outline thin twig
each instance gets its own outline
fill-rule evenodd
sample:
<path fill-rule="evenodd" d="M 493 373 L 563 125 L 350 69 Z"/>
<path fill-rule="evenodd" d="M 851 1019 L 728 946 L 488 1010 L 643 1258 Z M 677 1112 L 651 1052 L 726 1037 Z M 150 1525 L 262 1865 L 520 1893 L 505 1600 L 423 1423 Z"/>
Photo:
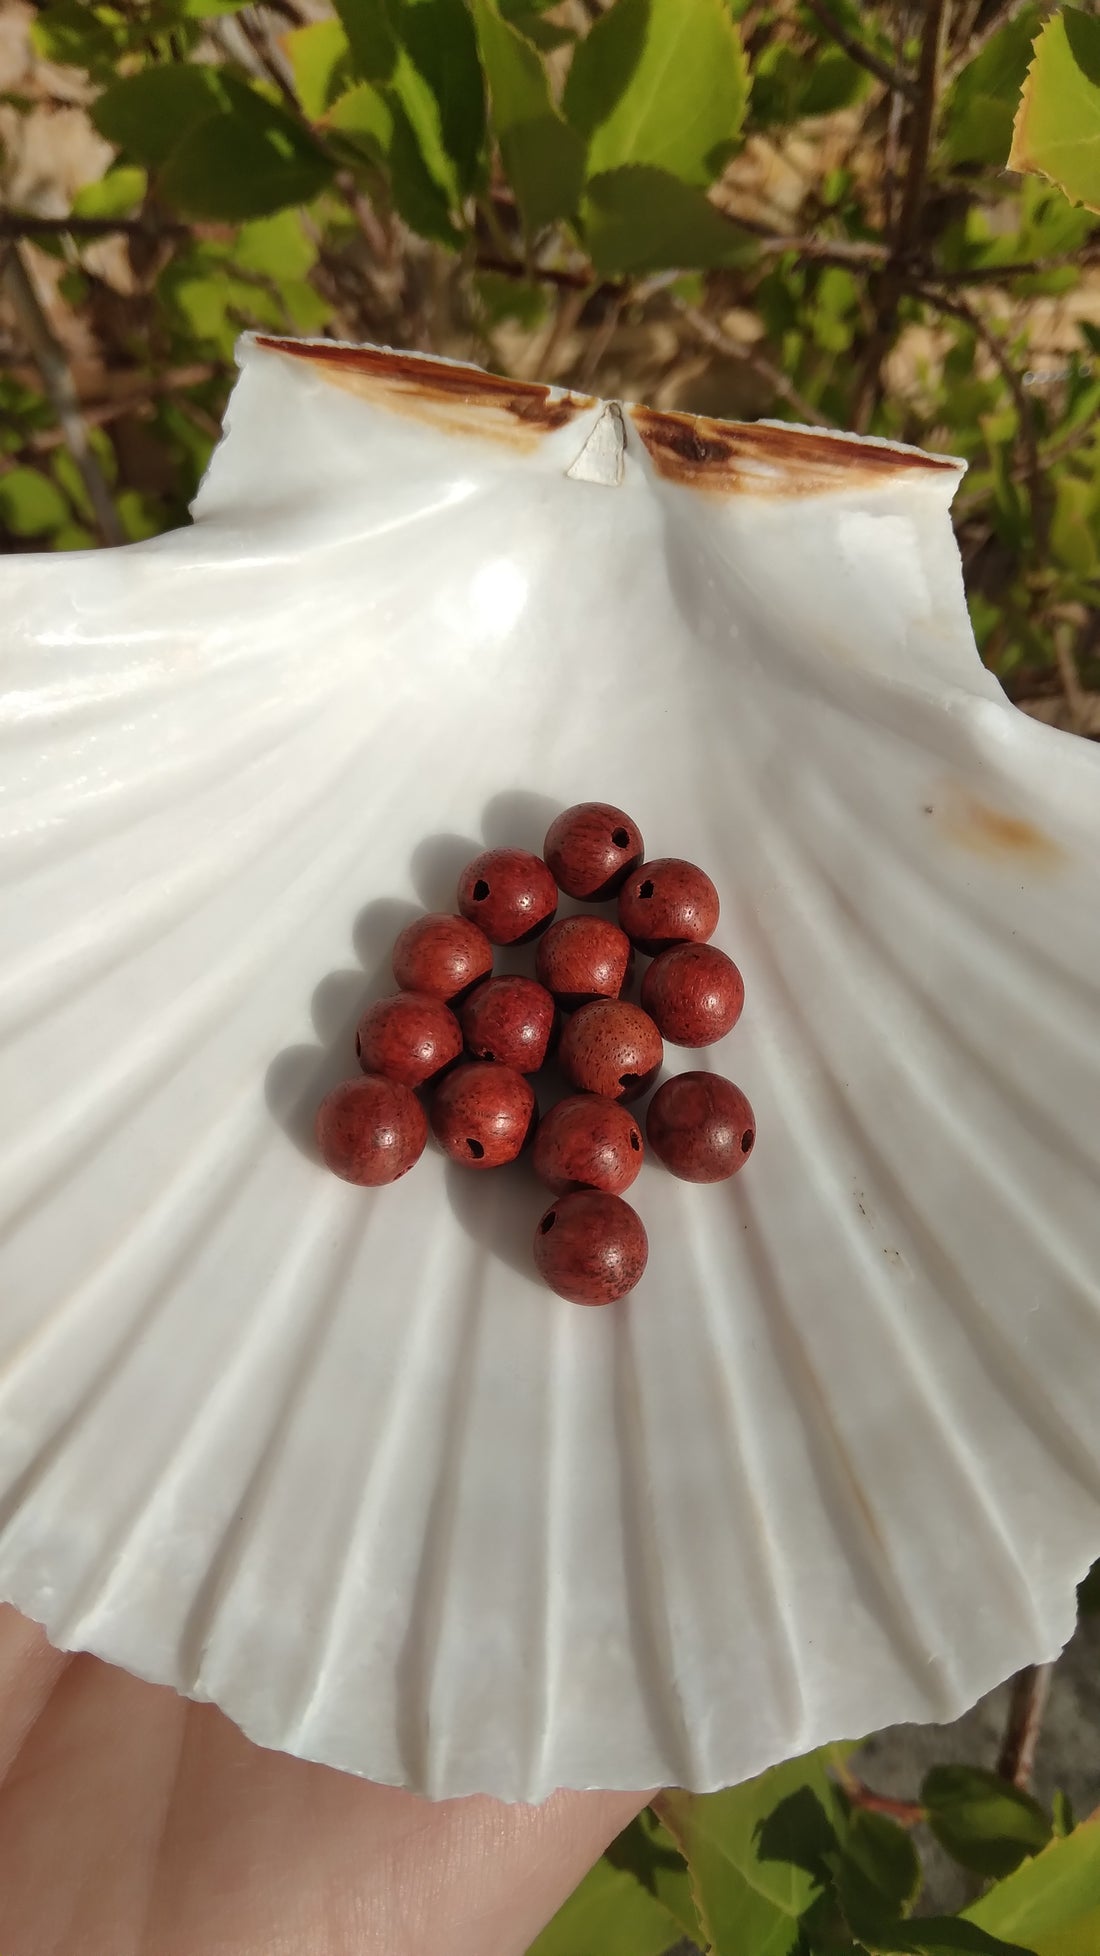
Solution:
<path fill-rule="evenodd" d="M 261 70 L 279 91 L 287 105 L 297 117 L 303 113 L 296 92 L 282 70 L 270 47 L 262 30 L 251 18 L 247 7 L 236 15 L 237 22 Z"/>
<path fill-rule="evenodd" d="M 1100 261 L 1100 241 L 1084 245 L 1075 252 L 1030 260 L 1011 261 L 1006 263 L 944 271 L 937 269 L 926 274 L 930 280 L 940 286 L 962 286 L 978 283 L 995 283 L 1018 277 L 1035 276 L 1067 267 L 1085 268 Z"/>
<path fill-rule="evenodd" d="M 85 486 L 102 542 L 109 545 L 123 544 L 125 536 L 100 464 L 91 446 L 65 351 L 54 335 L 17 243 L 11 245 L 3 265 L 3 276 L 17 321 L 40 373 L 43 385 Z"/>
<path fill-rule="evenodd" d="M 1030 1783 L 1043 1716 L 1049 1694 L 1053 1665 L 1045 1663 L 1024 1667 L 1013 1680 L 1009 1716 L 996 1771 L 1015 1788 L 1026 1790 Z"/>
<path fill-rule="evenodd" d="M 778 397 L 786 401 L 804 421 L 820 426 L 828 425 L 827 418 L 801 396 L 781 370 L 763 356 L 733 340 L 701 311 L 684 303 L 675 303 L 675 310 L 686 326 L 701 342 L 725 357 L 739 362 L 767 383 Z"/>
<path fill-rule="evenodd" d="M 882 364 L 894 337 L 904 277 L 919 242 L 929 158 L 939 104 L 941 71 L 950 0 L 925 0 L 917 89 L 908 132 L 908 159 L 890 251 L 876 297 L 876 317 L 852 397 L 850 420 L 856 431 L 865 432 L 877 398 Z"/>
<path fill-rule="evenodd" d="M 855 62 L 891 89 L 912 100 L 915 95 L 915 88 L 913 79 L 896 69 L 872 48 L 850 32 L 836 16 L 826 0 L 803 0 L 806 7 L 814 15 L 830 37 Z"/>
<path fill-rule="evenodd" d="M 182 236 L 190 235 L 191 227 L 179 222 L 158 219 L 154 224 L 144 219 L 61 217 L 21 213 L 0 213 L 0 240 L 32 241 L 37 237 L 71 236 L 75 239 L 99 239 L 115 235 L 149 238 L 165 235 Z"/>
<path fill-rule="evenodd" d="M 1071 731 L 1084 732 L 1089 713 L 1088 694 L 1082 684 L 1074 653 L 1074 626 L 1065 619 L 1059 619 L 1053 625 L 1052 638 L 1055 658 L 1069 714 Z"/>
<path fill-rule="evenodd" d="M 591 331 L 576 369 L 573 384 L 580 389 L 590 389 L 605 354 L 609 348 L 620 323 L 623 311 L 633 295 L 633 287 L 628 284 L 608 295 L 604 316 Z"/>
<path fill-rule="evenodd" d="M 921 1803 L 880 1794 L 869 1787 L 842 1762 L 836 1762 L 833 1769 L 844 1792 L 853 1804 L 869 1812 L 884 1814 L 906 1827 L 917 1825 L 926 1818 L 926 1812 Z"/>

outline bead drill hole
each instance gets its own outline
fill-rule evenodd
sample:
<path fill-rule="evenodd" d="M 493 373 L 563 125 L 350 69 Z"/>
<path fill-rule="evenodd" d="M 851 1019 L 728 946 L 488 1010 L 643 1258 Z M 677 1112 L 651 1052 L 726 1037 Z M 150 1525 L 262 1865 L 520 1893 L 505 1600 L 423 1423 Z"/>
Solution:
<path fill-rule="evenodd" d="M 619 1084 L 625 1088 L 635 1085 L 639 1082 L 642 1076 L 635 1072 L 626 1072 L 619 1076 Z M 634 1140 L 632 1136 L 632 1145 Z"/>
<path fill-rule="evenodd" d="M 484 1158 L 485 1152 L 484 1146 L 478 1141 L 469 1137 L 466 1142 L 467 1149 L 472 1157 L 479 1160 Z"/>
<path fill-rule="evenodd" d="M 629 1141 L 630 1147 L 635 1151 L 639 1151 L 641 1145 L 639 1137 L 636 1131 L 630 1134 Z"/>
<path fill-rule="evenodd" d="M 612 841 L 616 848 L 623 849 L 628 848 L 630 839 L 628 833 L 624 828 L 620 827 L 612 831 Z"/>
<path fill-rule="evenodd" d="M 743 1154 L 748 1154 L 753 1146 L 754 1136 L 753 1131 L 749 1130 L 742 1135 L 741 1142 L 741 1150 Z"/>
<path fill-rule="evenodd" d="M 654 885 L 652 881 L 648 879 L 641 884 L 639 891 L 639 897 L 642 899 L 651 899 L 654 893 Z"/>
<path fill-rule="evenodd" d="M 473 891 L 473 896 L 476 901 L 483 901 L 489 894 L 489 884 L 483 879 L 478 879 L 475 883 Z"/>
<path fill-rule="evenodd" d="M 539 1225 L 540 1233 L 545 1234 L 555 1225 L 556 1217 L 552 1212 L 543 1217 Z"/>

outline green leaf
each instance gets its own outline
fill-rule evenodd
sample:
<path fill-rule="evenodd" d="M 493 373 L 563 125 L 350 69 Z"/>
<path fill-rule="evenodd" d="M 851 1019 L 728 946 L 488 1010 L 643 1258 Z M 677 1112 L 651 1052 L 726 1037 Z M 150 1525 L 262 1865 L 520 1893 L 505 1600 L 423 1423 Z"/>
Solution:
<path fill-rule="evenodd" d="M 1042 17 L 1040 6 L 1031 3 L 989 39 L 976 57 L 961 72 L 946 97 L 941 124 L 944 160 L 952 166 L 974 163 L 1003 165 L 1010 147 L 1014 106 L 1026 79 L 1033 39 Z"/>
<path fill-rule="evenodd" d="M 829 1751 L 786 1763 L 737 1788 L 701 1797 L 673 1790 L 661 1795 L 653 1805 L 687 1860 L 698 1917 L 713 1956 L 792 1956 L 801 1947 L 799 1921 L 821 1890 L 823 1870 L 816 1874 L 823 1853 L 834 1850 L 845 1819 L 839 1796 L 825 1770 Z"/>
<path fill-rule="evenodd" d="M 1062 1790 L 1056 1790 L 1053 1796 L 1052 1809 L 1053 1832 L 1056 1838 L 1063 1838 L 1074 1830 L 1076 1823 L 1073 1807 L 1067 1795 Z"/>
<path fill-rule="evenodd" d="M 947 1852 L 962 1865 L 986 1876 L 1001 1877 L 1013 1871 L 1025 1857 L 1041 1850 L 1052 1837 L 1049 1819 L 1035 1800 L 990 1772 L 964 1766 L 946 1765 L 932 1768 L 926 1777 L 920 1794 L 931 1828 Z"/>
<path fill-rule="evenodd" d="M 478 40 L 488 82 L 493 124 L 503 161 L 529 234 L 556 220 L 575 216 L 579 201 L 584 169 L 584 144 L 576 132 L 564 121 L 553 105 L 547 76 L 537 52 L 519 32 L 503 19 L 493 0 L 472 0 Z"/>
<path fill-rule="evenodd" d="M 629 164 L 653 165 L 691 184 L 705 186 L 723 168 L 742 126 L 748 95 L 748 70 L 738 31 L 722 0 L 616 0 L 576 49 L 562 101 L 567 119 L 589 142 L 587 173 L 591 178 Z"/>
<path fill-rule="evenodd" d="M 605 1858 L 599 1861 L 528 1951 L 526 1956 L 662 1956 L 682 1939 L 678 1924 L 629 1872 L 616 1868 Z"/>
<path fill-rule="evenodd" d="M 227 15 L 241 10 L 245 5 L 249 4 L 249 0 L 176 0 L 182 17 L 199 19 Z"/>
<path fill-rule="evenodd" d="M 472 19 L 464 0 L 391 0 L 393 22 L 415 70 L 426 84 L 435 103 L 438 136 L 461 195 L 469 193 L 479 181 L 486 130 L 484 84 Z"/>
<path fill-rule="evenodd" d="M 1059 563 L 1085 577 L 1095 576 L 1100 569 L 1100 486 L 1064 471 L 1057 480 L 1054 512 L 1051 520 L 1050 541 L 1053 554 Z"/>
<path fill-rule="evenodd" d="M 283 43 L 290 66 L 296 93 L 307 116 L 316 121 L 320 119 L 350 81 L 350 53 L 348 41 L 340 22 L 334 18 L 311 22 L 287 33 Z"/>
<path fill-rule="evenodd" d="M 702 1932 L 692 1896 L 691 1879 L 683 1855 L 652 1809 L 645 1809 L 617 1838 L 606 1851 L 606 1859 L 614 1866 L 632 1874 L 645 1890 L 665 1908 L 678 1924 L 682 1934 L 698 1943 Z"/>
<path fill-rule="evenodd" d="M 432 88 L 402 46 L 390 83 L 385 91 L 392 108 L 402 114 L 422 159 L 425 170 L 440 194 L 444 225 L 454 235 L 447 212 L 459 204 L 463 193 L 443 135 L 440 105 Z"/>
<path fill-rule="evenodd" d="M 401 217 L 411 229 L 452 249 L 457 248 L 460 238 L 450 218 L 451 200 L 429 168 L 419 138 L 421 133 L 415 126 L 401 97 L 393 89 L 384 91 L 392 122 L 388 159 L 391 195 Z"/>
<path fill-rule="evenodd" d="M 46 60 L 85 69 L 93 81 L 106 81 L 113 73 L 115 64 L 127 46 L 127 31 L 121 19 L 101 18 L 101 11 L 88 4 L 88 0 L 55 0 L 37 15 L 30 27 L 31 43 L 37 53 Z"/>
<path fill-rule="evenodd" d="M 531 282 L 490 271 L 475 274 L 473 287 L 484 324 L 490 329 L 506 320 L 515 320 L 526 331 L 533 331 L 545 320 L 547 313 L 549 288 L 537 282 Z"/>
<path fill-rule="evenodd" d="M 1055 1841 L 990 1890 L 964 1912 L 967 1919 L 990 1932 L 1019 1940 L 1037 1956 L 1086 1956 L 1100 1947 L 1100 1821 L 1091 1817 L 1062 1839 Z"/>
<path fill-rule="evenodd" d="M 1100 214 L 1100 19 L 1067 7 L 1047 19 L 1038 38 L 1016 115 L 1008 168 L 1036 172 L 1057 183 L 1072 201 Z"/>
<path fill-rule="evenodd" d="M 959 1918 L 928 1918 L 888 1927 L 873 1937 L 864 1937 L 871 1949 L 884 1952 L 884 1956 L 1033 1956 L 1033 1952 L 1014 1942 L 1008 1942 L 987 1932 L 976 1924 Z"/>
<path fill-rule="evenodd" d="M 128 215 L 141 205 L 147 189 L 147 172 L 138 166 L 118 166 L 109 170 L 99 181 L 84 186 L 73 196 L 71 210 L 73 216 L 96 218 L 114 218 Z"/>
<path fill-rule="evenodd" d="M 227 113 L 233 105 L 233 88 L 240 90 L 241 84 L 232 84 L 223 69 L 209 64 L 187 63 L 149 68 L 114 83 L 97 100 L 92 110 L 92 121 L 104 137 L 153 170 L 164 164 L 178 144 L 214 113 Z"/>
<path fill-rule="evenodd" d="M 338 99 L 324 119 L 323 126 L 326 133 L 330 130 L 350 139 L 373 161 L 381 163 L 388 157 L 393 137 L 393 112 L 383 93 L 368 83 L 360 83 Z"/>
<path fill-rule="evenodd" d="M 647 166 L 629 166 L 594 177 L 587 183 L 581 215 L 585 241 L 597 271 L 603 276 L 666 270 L 697 270 L 750 263 L 757 253 L 754 241 L 710 204 L 703 192 L 666 172 Z"/>
<path fill-rule="evenodd" d="M 164 198 L 187 216 L 232 221 L 264 215 L 312 200 L 333 174 L 330 160 L 296 119 L 262 95 L 238 82 L 226 80 L 231 113 L 213 115 L 190 130 L 174 148 L 160 176 L 159 185 Z"/>
<path fill-rule="evenodd" d="M 244 224 L 238 233 L 232 251 L 232 262 L 239 267 L 268 276 L 278 281 L 303 279 L 316 262 L 317 248 L 306 234 L 298 211 L 286 210 L 279 213 Z"/>
<path fill-rule="evenodd" d="M 850 1815 L 841 1858 L 835 1871 L 842 1898 L 856 1876 L 869 1903 L 896 1915 L 906 1915 L 919 1894 L 922 1878 L 920 1861 L 912 1839 L 907 1831 L 883 1815 L 856 1808 Z"/>
<path fill-rule="evenodd" d="M 355 71 L 363 80 L 377 83 L 387 81 L 393 73 L 398 58 L 398 43 L 389 19 L 385 0 L 333 0 L 334 10 L 346 34 Z"/>
<path fill-rule="evenodd" d="M 41 535 L 57 529 L 69 520 L 70 513 L 67 501 L 49 478 L 30 468 L 16 467 L 0 475 L 0 523 L 18 537 Z"/>
<path fill-rule="evenodd" d="M 826 48 L 817 52 L 806 77 L 804 61 L 800 63 L 806 83 L 799 96 L 797 114 L 804 118 L 832 114 L 861 100 L 872 86 L 869 74 L 839 48 Z"/>

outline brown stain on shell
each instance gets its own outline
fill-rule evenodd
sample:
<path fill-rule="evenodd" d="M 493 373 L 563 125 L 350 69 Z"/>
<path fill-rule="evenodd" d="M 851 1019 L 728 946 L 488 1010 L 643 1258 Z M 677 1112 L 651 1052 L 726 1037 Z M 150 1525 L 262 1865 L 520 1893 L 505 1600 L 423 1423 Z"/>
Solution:
<path fill-rule="evenodd" d="M 890 477 L 958 473 L 957 465 L 946 459 L 845 436 L 774 425 L 726 422 L 706 417 L 633 405 L 628 411 L 659 476 L 681 485 L 717 495 L 793 496 L 878 484 Z"/>
<path fill-rule="evenodd" d="M 933 804 L 931 810 L 939 819 L 941 829 L 950 841 L 974 854 L 993 860 L 1039 869 L 1055 869 L 1067 861 L 1067 853 L 1062 844 L 1029 820 L 996 807 L 967 792 L 947 793 L 941 804 Z"/>
<path fill-rule="evenodd" d="M 468 365 L 457 365 L 409 353 L 256 335 L 256 345 L 307 362 L 331 384 L 443 432 L 492 440 L 529 453 L 545 437 L 595 405 L 595 397 L 555 393 L 546 385 L 505 378 Z"/>

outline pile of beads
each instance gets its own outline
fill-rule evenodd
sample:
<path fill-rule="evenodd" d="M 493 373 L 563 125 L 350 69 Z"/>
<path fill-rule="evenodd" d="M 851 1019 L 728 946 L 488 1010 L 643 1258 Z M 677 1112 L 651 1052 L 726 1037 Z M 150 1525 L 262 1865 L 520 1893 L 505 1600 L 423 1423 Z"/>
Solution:
<path fill-rule="evenodd" d="M 662 1068 L 665 1044 L 703 1048 L 726 1036 L 741 1016 L 745 988 L 735 963 L 709 942 L 719 918 L 719 894 L 705 871 L 676 858 L 645 860 L 641 832 L 625 812 L 598 802 L 566 809 L 549 827 L 541 857 L 515 847 L 486 850 L 465 867 L 457 887 L 458 914 L 428 914 L 405 927 L 393 948 L 393 972 L 399 991 L 367 1008 L 355 1042 L 362 1074 L 333 1088 L 317 1110 L 316 1139 L 326 1166 L 348 1181 L 373 1188 L 397 1180 L 420 1160 L 430 1123 L 417 1093 L 428 1090 L 431 1132 L 447 1157 L 478 1172 L 508 1165 L 533 1141 L 533 1170 L 557 1197 L 535 1229 L 534 1262 L 546 1285 L 577 1304 L 611 1303 L 635 1288 L 645 1268 L 649 1245 L 642 1220 L 622 1196 L 638 1176 L 646 1150 L 641 1130 L 626 1104 L 648 1091 Z M 729 1079 L 694 1070 L 666 1080 L 646 1111 L 645 1142 L 664 1167 L 688 1182 L 718 1182 L 737 1172 L 753 1149 L 756 1125 L 747 1098 Z M 554 1056 L 574 1091 L 540 1117 L 530 1079 Z M 536 977 L 493 973 L 493 946 L 517 946 L 537 938 Z M 617 902 L 618 921 L 583 912 L 556 920 L 559 891 L 584 903 Z M 624 998 L 638 951 L 652 959 L 642 980 L 640 1006 Z"/>

